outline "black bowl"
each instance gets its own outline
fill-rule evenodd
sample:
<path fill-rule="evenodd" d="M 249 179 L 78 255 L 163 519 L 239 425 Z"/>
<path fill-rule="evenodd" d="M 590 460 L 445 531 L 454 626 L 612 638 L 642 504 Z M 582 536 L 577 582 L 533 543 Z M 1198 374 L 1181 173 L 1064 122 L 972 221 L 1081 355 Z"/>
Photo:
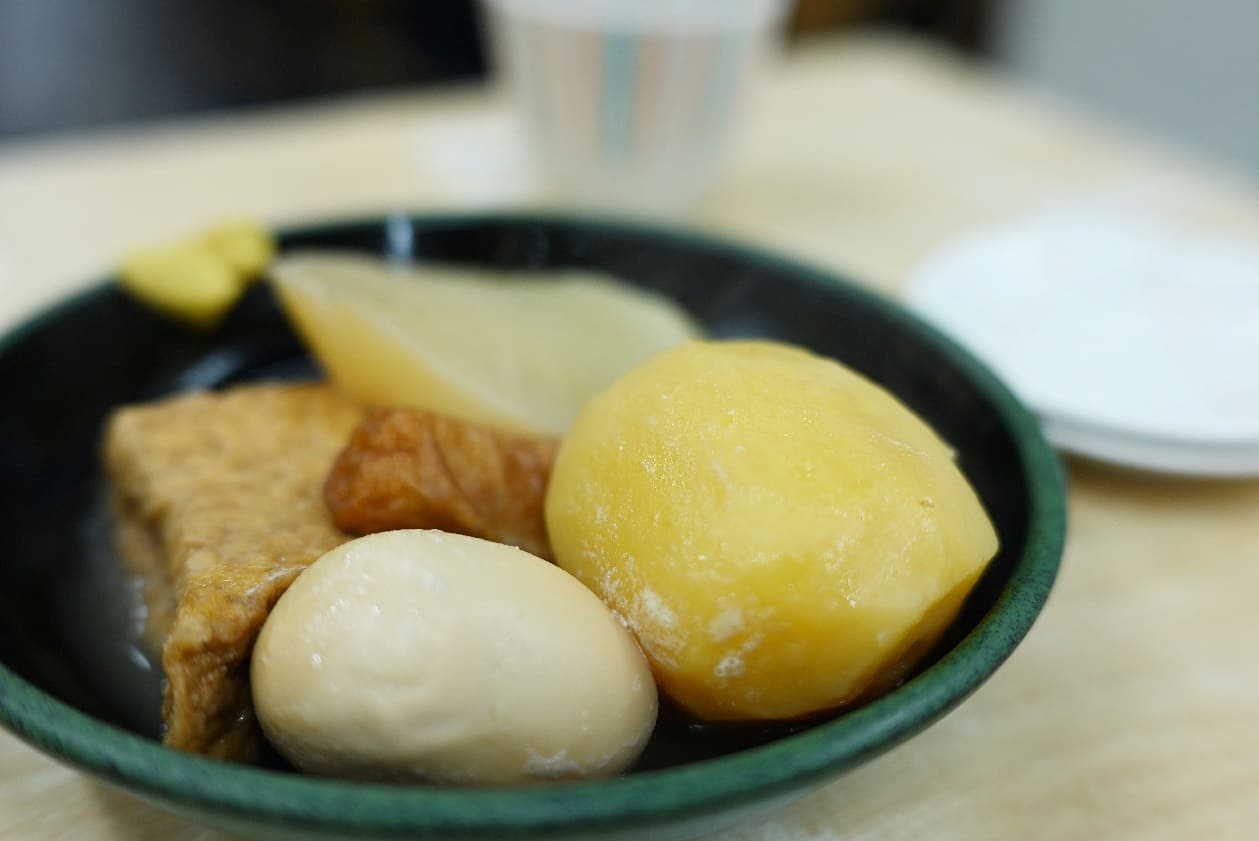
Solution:
<path fill-rule="evenodd" d="M 505 268 L 562 266 L 597 269 L 675 298 L 717 337 L 762 336 L 793 342 L 842 361 L 890 389 L 948 440 L 995 523 L 1002 547 L 942 643 L 915 676 L 883 698 L 826 722 L 784 728 L 698 727 L 667 712 L 641 764 L 625 778 L 504 790 L 382 786 L 313 779 L 283 769 L 239 766 L 172 751 L 157 743 L 159 676 L 131 644 L 132 630 L 110 541 L 97 448 L 104 419 L 113 406 L 172 392 L 266 377 L 309 376 L 316 372 L 266 286 L 257 286 L 215 332 L 197 333 L 150 313 L 108 282 L 39 316 L 0 343 L 0 472 L 0 528 L 10 541 L 0 563 L 0 720 L 32 744 L 84 770 L 198 820 L 254 837 L 463 838 L 682 837 L 727 825 L 752 810 L 789 799 L 910 737 L 959 703 L 997 668 L 1026 634 L 1048 595 L 1060 556 L 1064 530 L 1063 483 L 1059 466 L 1031 416 L 983 366 L 948 340 L 892 303 L 821 271 L 705 236 L 554 217 L 494 215 L 374 219 L 289 231 L 281 246 L 350 249 L 404 259 L 449 261 Z"/>

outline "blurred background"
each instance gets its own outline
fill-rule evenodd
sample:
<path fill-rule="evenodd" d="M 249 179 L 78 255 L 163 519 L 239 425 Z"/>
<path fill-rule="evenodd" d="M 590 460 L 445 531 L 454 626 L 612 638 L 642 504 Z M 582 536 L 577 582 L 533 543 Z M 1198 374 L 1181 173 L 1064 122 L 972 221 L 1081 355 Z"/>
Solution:
<path fill-rule="evenodd" d="M 486 53 L 472 0 L 177 0 L 0 0 L 0 140 L 193 113 L 369 90 L 476 79 L 487 73 Z M 1259 2 L 1251 0 L 979 0 L 798 0 L 788 25 L 789 44 L 844 28 L 887 27 L 918 32 L 1122 121 L 1145 127 L 1168 139 L 1259 173 L 1259 108 L 1255 107 L 1253 81 L 1259 77 L 1259 51 L 1253 48 L 1253 34 L 1259 31 Z"/>

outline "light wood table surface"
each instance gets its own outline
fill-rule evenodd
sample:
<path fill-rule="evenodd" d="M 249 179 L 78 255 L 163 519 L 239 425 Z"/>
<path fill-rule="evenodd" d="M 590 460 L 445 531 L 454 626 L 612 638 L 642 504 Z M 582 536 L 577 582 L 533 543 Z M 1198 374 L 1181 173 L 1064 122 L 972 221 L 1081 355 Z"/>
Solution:
<path fill-rule="evenodd" d="M 1259 831 L 1259 481 L 1175 481 L 1070 461 L 1070 529 L 1062 573 L 1048 607 L 1024 645 L 979 693 L 930 731 L 765 820 L 723 835 L 731 841 L 796 841 L 800 839 L 1252 839 Z M 893 295 L 922 254 L 957 232 L 1081 195 L 1142 203 L 1193 226 L 1259 238 L 1259 189 L 1242 178 L 1134 136 L 914 42 L 870 36 L 798 49 L 764 78 L 699 224 L 842 270 Z M 128 246 L 186 232 L 225 214 L 244 212 L 280 223 L 351 213 L 517 203 L 530 196 L 509 147 L 510 127 L 503 104 L 481 91 L 462 89 L 352 99 L 0 145 L 0 327 L 105 272 Z M 0 840 L 175 841 L 223 838 L 101 787 L 0 732 Z"/>

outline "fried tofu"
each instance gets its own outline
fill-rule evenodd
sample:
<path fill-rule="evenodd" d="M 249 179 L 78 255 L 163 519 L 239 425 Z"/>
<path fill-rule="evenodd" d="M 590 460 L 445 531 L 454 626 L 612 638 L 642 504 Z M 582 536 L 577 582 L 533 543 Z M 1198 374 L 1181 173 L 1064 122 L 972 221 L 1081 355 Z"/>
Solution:
<path fill-rule="evenodd" d="M 418 408 L 375 409 L 359 424 L 330 470 L 323 495 L 334 522 L 348 533 L 361 534 L 408 528 L 440 529 L 516 546 L 548 560 L 552 553 L 546 533 L 544 510 L 546 488 L 559 443 L 558 438 L 507 433 Z"/>
<path fill-rule="evenodd" d="M 169 746 L 226 759 L 249 761 L 258 756 L 263 740 L 254 718 L 249 685 L 249 661 L 255 639 L 274 604 L 304 567 L 349 538 L 332 523 L 320 493 L 330 466 L 363 414 L 359 406 L 329 385 L 260 384 L 237 387 L 224 392 L 181 395 L 157 403 L 119 408 L 110 419 L 104 442 L 104 461 L 112 482 L 120 548 L 128 565 L 143 577 L 149 613 L 148 638 L 159 651 L 167 680 L 163 706 L 164 740 Z"/>

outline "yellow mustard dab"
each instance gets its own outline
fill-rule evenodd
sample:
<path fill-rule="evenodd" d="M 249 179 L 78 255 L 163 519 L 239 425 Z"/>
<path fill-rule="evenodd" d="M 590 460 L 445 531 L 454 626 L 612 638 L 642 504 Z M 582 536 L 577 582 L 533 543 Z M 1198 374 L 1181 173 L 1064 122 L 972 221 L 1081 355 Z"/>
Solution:
<path fill-rule="evenodd" d="M 270 265 L 276 254 L 275 239 L 267 229 L 255 221 L 244 219 L 226 221 L 206 231 L 201 238 L 206 247 L 229 263 L 238 274 L 242 275 L 247 283 L 257 278 Z"/>
<path fill-rule="evenodd" d="M 247 220 L 231 220 L 215 226 L 197 236 L 171 244 L 135 251 L 123 260 L 120 272 L 120 284 L 124 289 L 149 306 L 185 323 L 201 328 L 211 328 L 224 316 L 272 261 L 276 251 L 274 239 L 267 229 L 255 222 Z"/>

